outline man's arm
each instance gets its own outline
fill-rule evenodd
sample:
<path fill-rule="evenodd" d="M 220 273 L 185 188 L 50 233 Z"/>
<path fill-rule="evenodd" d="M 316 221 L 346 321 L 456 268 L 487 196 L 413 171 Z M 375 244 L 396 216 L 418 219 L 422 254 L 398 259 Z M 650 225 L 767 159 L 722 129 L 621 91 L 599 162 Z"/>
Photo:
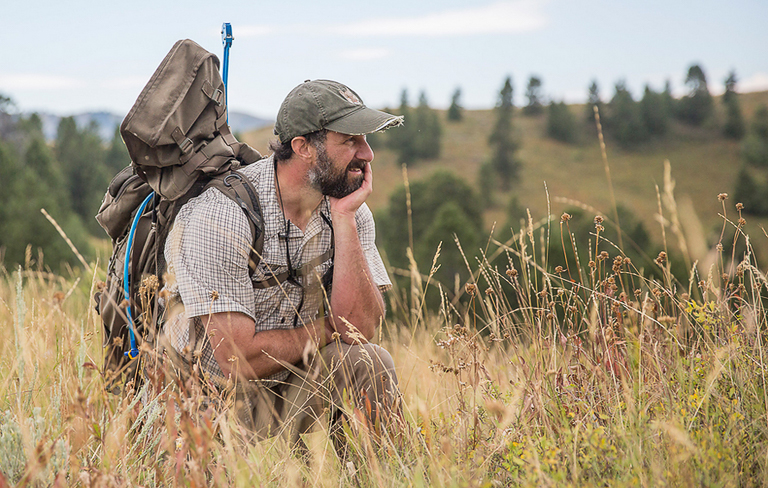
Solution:
<path fill-rule="evenodd" d="M 346 197 L 339 199 L 331 199 L 331 209 L 335 238 L 335 252 L 332 290 L 330 300 L 331 305 L 330 324 L 339 333 L 344 342 L 351 344 L 360 341 L 359 335 L 350 332 L 350 328 L 341 317 L 353 325 L 366 340 L 372 339 L 376 328 L 384 317 L 384 300 L 373 279 L 360 242 L 355 219 L 355 214 L 372 190 L 372 174 L 369 162 L 364 169 L 364 181 L 360 188 Z"/>
<path fill-rule="evenodd" d="M 295 364 L 301 360 L 308 342 L 314 347 L 321 347 L 330 341 L 333 332 L 323 318 L 299 328 L 266 330 L 254 334 L 254 320 L 245 314 L 236 312 L 213 313 L 206 317 L 201 317 L 204 323 L 208 319 L 207 328 L 214 356 L 225 376 L 233 375 L 246 379 L 264 378 L 285 369 L 281 363 Z"/>

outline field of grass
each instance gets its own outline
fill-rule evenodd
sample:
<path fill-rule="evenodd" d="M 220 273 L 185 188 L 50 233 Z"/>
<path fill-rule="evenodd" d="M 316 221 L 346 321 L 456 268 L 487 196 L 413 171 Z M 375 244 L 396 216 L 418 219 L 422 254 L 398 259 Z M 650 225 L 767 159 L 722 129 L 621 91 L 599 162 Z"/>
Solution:
<path fill-rule="evenodd" d="M 645 280 L 632 263 L 607 244 L 591 250 L 589 263 L 573 263 L 550 274 L 536 250 L 547 229 L 525 228 L 511 247 L 488 250 L 506 257 L 472 269 L 477 280 L 465 286 L 465 300 L 430 311 L 420 306 L 426 293 L 439 293 L 414 273 L 409 290 L 395 290 L 388 296 L 389 308 L 405 312 L 406 319 L 386 322 L 379 341 L 392 353 L 400 380 L 405 423 L 398 431 L 370 432 L 351 413 L 347 434 L 351 453 L 340 463 L 325 432 L 307 435 L 308 452 L 292 451 L 280 438 L 251 443 L 241 441 L 240 428 L 230 411 L 198 411 L 200 393 L 182 394 L 175 383 L 148 382 L 146 388 L 119 397 L 106 392 L 100 369 L 102 331 L 90 297 L 104 269 L 95 262 L 93 275 L 77 268 L 66 276 L 51 275 L 33 264 L 0 272 L 0 408 L 0 486 L 368 486 L 765 486 L 768 482 L 768 349 L 768 325 L 764 305 L 768 282 L 752 256 L 717 256 L 710 268 L 697 268 L 690 288 L 681 289 L 664 254 L 656 258 L 663 279 Z M 737 239 L 747 241 L 738 222 Z"/>

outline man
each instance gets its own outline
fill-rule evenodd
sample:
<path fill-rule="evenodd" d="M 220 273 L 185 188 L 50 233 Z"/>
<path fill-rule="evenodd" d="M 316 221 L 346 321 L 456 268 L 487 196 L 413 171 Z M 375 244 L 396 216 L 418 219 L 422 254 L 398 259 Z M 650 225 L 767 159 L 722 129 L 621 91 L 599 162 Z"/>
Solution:
<path fill-rule="evenodd" d="M 260 436 L 287 433 L 293 441 L 327 412 L 332 423 L 342 417 L 345 396 L 366 412 L 365 404 L 372 404 L 371 416 L 385 415 L 397 400 L 397 381 L 391 357 L 383 348 L 369 343 L 385 314 L 381 292 L 392 286 L 376 248 L 373 217 L 365 202 L 372 190 L 371 162 L 374 156 L 365 135 L 401 124 L 402 118 L 367 108 L 354 91 L 340 83 L 324 80 L 305 81 L 289 93 L 280 108 L 274 128 L 279 140 L 269 145 L 275 154 L 241 170 L 258 191 L 264 222 L 264 246 L 257 270 L 249 277 L 248 260 L 253 237 L 245 215 L 234 202 L 216 190 L 209 190 L 182 206 L 164 250 L 185 312 L 165 325 L 172 344 L 179 352 L 191 351 L 204 376 L 219 383 L 236 383 L 238 417 Z"/>

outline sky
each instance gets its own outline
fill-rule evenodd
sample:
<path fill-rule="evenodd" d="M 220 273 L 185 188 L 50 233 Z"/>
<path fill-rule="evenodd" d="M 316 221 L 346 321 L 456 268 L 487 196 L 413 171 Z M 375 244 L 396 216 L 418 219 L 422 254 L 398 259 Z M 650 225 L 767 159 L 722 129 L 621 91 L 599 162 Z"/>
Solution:
<path fill-rule="evenodd" d="M 125 114 L 174 42 L 188 37 L 222 58 L 221 23 L 231 22 L 234 34 L 229 70 L 229 109 L 272 119 L 286 93 L 306 79 L 325 78 L 343 82 L 358 92 L 367 105 L 377 108 L 398 106 L 404 88 L 412 105 L 424 91 L 431 106 L 446 108 L 454 91 L 460 87 L 462 105 L 471 109 L 493 108 L 506 76 L 512 76 L 516 104 L 523 104 L 526 84 L 531 75 L 540 77 L 547 100 L 583 102 L 590 82 L 597 80 L 603 100 L 611 98 L 616 81 L 624 80 L 637 99 L 646 84 L 659 91 L 668 79 L 677 95 L 685 93 L 684 78 L 690 64 L 701 64 L 713 93 L 720 93 L 730 70 L 736 70 L 739 91 L 768 90 L 768 2 L 761 0 L 632 0 L 390 0 L 367 3 L 359 0 L 295 1 L 254 0 L 244 1 L 144 1 L 29 0 L 8 4 L 0 21 L 0 93 L 11 98 L 20 112 L 38 111 L 64 115 L 101 110 Z"/>

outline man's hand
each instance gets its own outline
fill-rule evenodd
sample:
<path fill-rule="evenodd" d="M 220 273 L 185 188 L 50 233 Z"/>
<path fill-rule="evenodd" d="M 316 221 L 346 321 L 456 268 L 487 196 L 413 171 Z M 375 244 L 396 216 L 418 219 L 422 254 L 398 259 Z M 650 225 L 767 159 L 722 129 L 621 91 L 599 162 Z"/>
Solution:
<path fill-rule="evenodd" d="M 372 181 L 373 179 L 371 165 L 368 161 L 363 169 L 363 181 L 361 185 L 357 190 L 342 198 L 329 197 L 331 210 L 334 220 L 336 216 L 341 217 L 349 216 L 353 217 L 359 208 L 373 191 Z"/>

